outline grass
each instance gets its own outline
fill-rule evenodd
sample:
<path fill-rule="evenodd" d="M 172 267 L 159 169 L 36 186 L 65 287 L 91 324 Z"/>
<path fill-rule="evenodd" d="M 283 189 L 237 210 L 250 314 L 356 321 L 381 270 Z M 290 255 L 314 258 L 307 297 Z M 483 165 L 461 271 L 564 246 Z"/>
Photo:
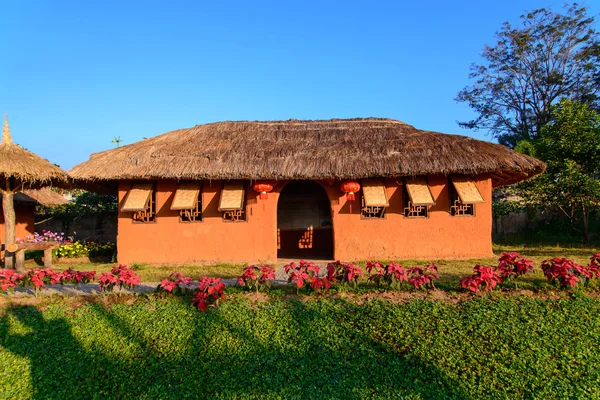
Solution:
<path fill-rule="evenodd" d="M 132 264 L 132 267 L 141 278 L 143 282 L 158 282 L 165 278 L 172 272 L 177 271 L 196 280 L 203 276 L 219 277 L 226 278 L 237 278 L 244 265 L 226 264 L 206 265 L 156 266 L 145 264 Z M 117 263 L 76 263 L 74 264 L 55 264 L 52 270 L 61 271 L 70 268 L 83 271 L 95 270 L 99 274 L 103 272 L 108 272 Z"/>
<path fill-rule="evenodd" d="M 441 301 L 417 300 L 399 304 L 379 300 L 357 303 L 343 299 L 314 297 L 300 302 L 296 297 L 273 294 L 264 301 L 256 302 L 239 293 L 231 295 L 219 308 L 203 313 L 191 308 L 189 299 L 159 296 L 64 298 L 46 299 L 30 306 L 10 306 L 0 312 L 0 398 L 40 398 L 49 399 L 88 398 L 220 398 L 224 399 L 267 398 L 454 398 L 465 399 L 510 398 L 600 398 L 600 300 L 579 294 L 563 300 L 545 300 L 526 298 L 475 299 L 456 304 Z"/>

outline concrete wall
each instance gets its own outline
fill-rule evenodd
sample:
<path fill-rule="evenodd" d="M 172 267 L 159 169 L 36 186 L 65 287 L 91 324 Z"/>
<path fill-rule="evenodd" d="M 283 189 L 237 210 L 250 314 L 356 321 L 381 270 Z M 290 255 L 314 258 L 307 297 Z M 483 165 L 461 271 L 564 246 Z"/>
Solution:
<path fill-rule="evenodd" d="M 371 259 L 399 259 L 418 258 L 423 259 L 484 257 L 492 255 L 491 232 L 492 223 L 491 206 L 491 178 L 479 177 L 475 181 L 486 202 L 476 206 L 476 215 L 468 217 L 450 217 L 447 178 L 443 176 L 431 176 L 428 182 L 437 204 L 430 209 L 429 218 L 405 218 L 402 214 L 402 191 L 394 179 L 386 179 L 386 189 L 390 204 L 384 220 L 361 219 L 359 199 L 354 202 L 352 213 L 338 182 L 320 182 L 326 191 L 331 203 L 334 239 L 334 258 L 347 261 Z M 203 221 L 194 223 L 179 223 L 178 212 L 169 210 L 178 183 L 164 180 L 157 182 L 156 193 L 157 218 L 155 222 L 143 224 L 132 222 L 131 212 L 119 212 L 117 244 L 119 262 L 127 264 L 134 262 L 165 263 L 226 262 L 272 262 L 277 260 L 277 200 L 286 182 L 279 182 L 265 200 L 257 200 L 257 194 L 250 188 L 247 192 L 247 222 L 232 223 L 223 221 L 218 206 L 222 181 L 204 181 L 202 191 Z M 132 183 L 128 181 L 121 181 L 119 188 L 119 201 L 120 207 Z"/>

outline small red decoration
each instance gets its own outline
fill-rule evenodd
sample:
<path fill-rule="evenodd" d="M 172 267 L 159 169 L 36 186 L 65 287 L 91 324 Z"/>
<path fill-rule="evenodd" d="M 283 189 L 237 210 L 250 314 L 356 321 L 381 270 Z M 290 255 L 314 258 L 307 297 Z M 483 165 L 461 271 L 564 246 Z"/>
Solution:
<path fill-rule="evenodd" d="M 259 198 L 262 199 L 267 199 L 267 193 L 273 190 L 273 186 L 271 183 L 262 181 L 257 181 L 253 186 L 254 190 L 260 194 Z"/>
<path fill-rule="evenodd" d="M 359 191 L 360 189 L 360 185 L 358 182 L 354 181 L 348 181 L 350 180 L 342 182 L 341 186 L 341 190 L 345 193 L 348 201 L 354 201 L 355 199 L 355 193 Z"/>

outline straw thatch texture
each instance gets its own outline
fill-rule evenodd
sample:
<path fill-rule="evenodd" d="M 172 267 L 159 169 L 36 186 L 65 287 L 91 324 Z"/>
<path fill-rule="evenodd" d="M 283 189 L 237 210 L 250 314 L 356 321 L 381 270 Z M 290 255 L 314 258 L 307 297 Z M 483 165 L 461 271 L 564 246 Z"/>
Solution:
<path fill-rule="evenodd" d="M 49 188 L 36 189 L 38 190 L 31 189 L 27 189 L 20 192 L 16 193 L 14 199 L 15 203 L 27 204 L 36 205 L 40 205 L 48 207 L 51 207 L 68 204 L 68 201 L 65 197 Z"/>
<path fill-rule="evenodd" d="M 365 119 L 315 121 L 219 122 L 177 130 L 129 145 L 92 155 L 88 161 L 78 165 L 69 172 L 72 177 L 84 181 L 113 181 L 121 179 L 248 179 L 335 179 L 444 174 L 474 174 L 491 173 L 495 185 L 513 183 L 541 173 L 546 165 L 538 160 L 512 151 L 503 146 L 466 137 L 420 130 L 397 120 L 369 118 Z"/>
<path fill-rule="evenodd" d="M 64 185 L 67 184 L 67 175 L 65 171 L 53 164 L 29 151 L 24 149 L 18 145 L 13 143 L 7 121 L 5 120 L 3 129 L 2 142 L 0 145 L 0 184 L 10 178 L 15 179 L 12 186 L 24 184 L 28 187 L 37 187 L 52 184 Z M 4 183 L 0 189 L 5 189 Z"/>

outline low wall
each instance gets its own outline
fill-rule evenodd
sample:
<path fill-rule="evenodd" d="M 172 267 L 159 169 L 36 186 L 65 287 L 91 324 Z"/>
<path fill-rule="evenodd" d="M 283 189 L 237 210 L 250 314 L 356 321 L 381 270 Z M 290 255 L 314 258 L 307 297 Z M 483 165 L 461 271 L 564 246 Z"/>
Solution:
<path fill-rule="evenodd" d="M 35 231 L 39 233 L 43 230 L 57 232 L 64 232 L 66 237 L 72 237 L 76 240 L 94 239 L 103 242 L 116 242 L 117 230 L 117 216 L 85 216 L 79 219 L 71 221 L 65 221 L 55 218 L 49 220 L 35 225 Z"/>

